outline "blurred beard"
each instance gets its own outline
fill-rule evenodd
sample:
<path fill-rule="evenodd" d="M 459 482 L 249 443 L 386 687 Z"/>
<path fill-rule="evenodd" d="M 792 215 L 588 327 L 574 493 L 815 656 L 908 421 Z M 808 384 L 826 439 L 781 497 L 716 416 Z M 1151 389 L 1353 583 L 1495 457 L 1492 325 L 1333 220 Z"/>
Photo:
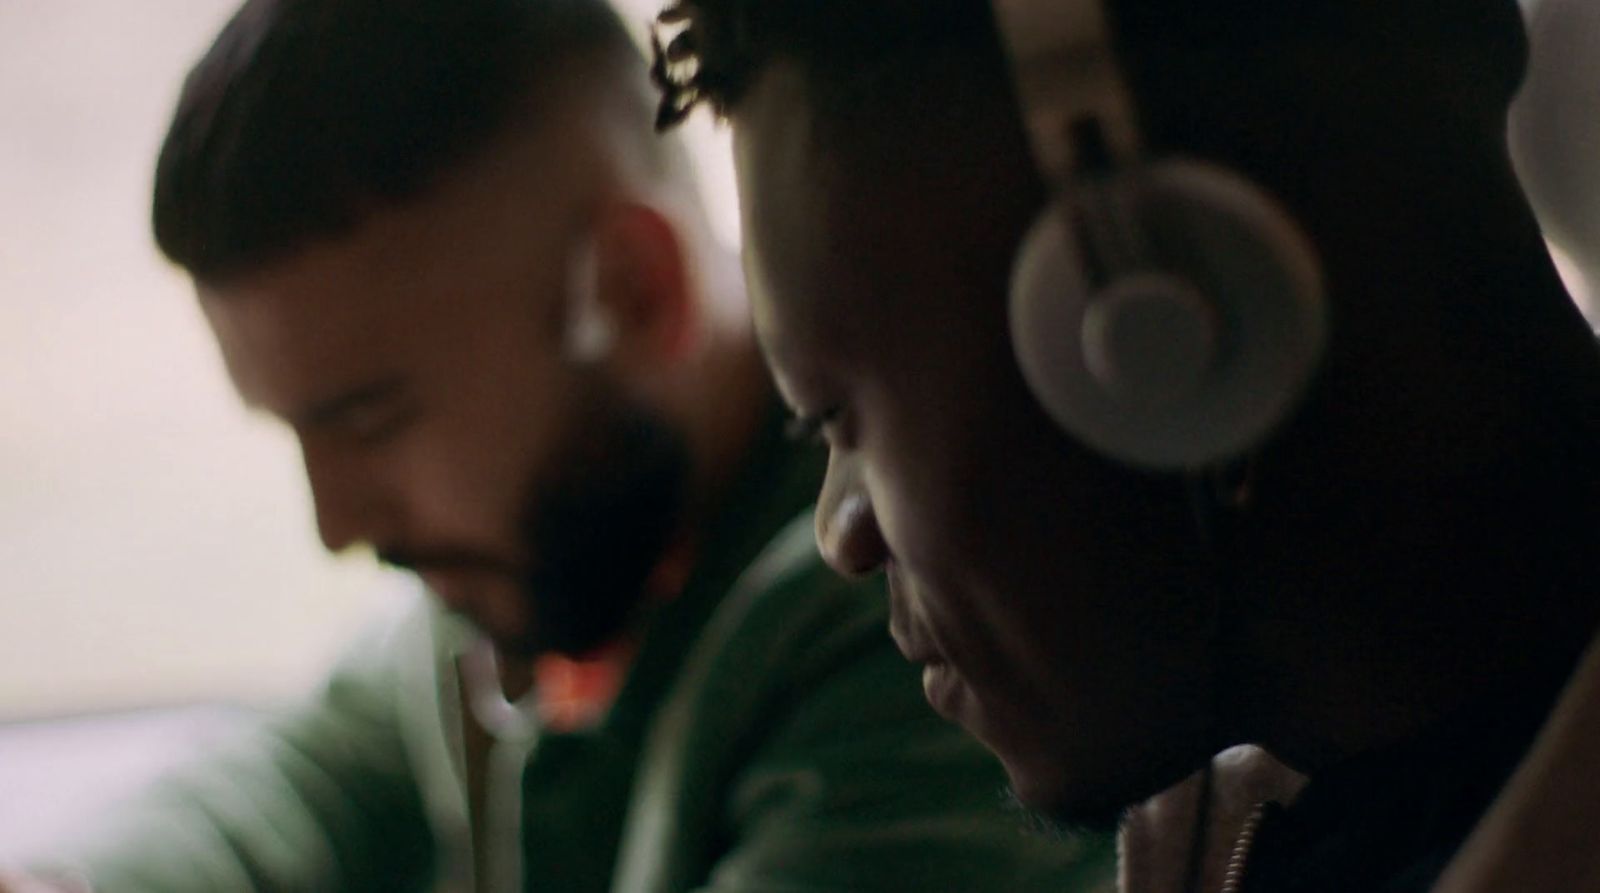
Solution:
<path fill-rule="evenodd" d="M 507 657 L 532 657 L 549 652 L 581 657 L 617 639 L 637 621 L 645 600 L 646 583 L 680 530 L 685 514 L 690 461 L 684 438 L 665 421 L 642 407 L 632 406 L 602 383 L 574 423 L 572 440 L 555 454 L 552 475 L 534 488 L 526 501 L 521 528 L 525 552 L 533 562 L 520 581 L 521 595 L 531 608 L 531 627 L 515 640 L 495 643 Z"/>

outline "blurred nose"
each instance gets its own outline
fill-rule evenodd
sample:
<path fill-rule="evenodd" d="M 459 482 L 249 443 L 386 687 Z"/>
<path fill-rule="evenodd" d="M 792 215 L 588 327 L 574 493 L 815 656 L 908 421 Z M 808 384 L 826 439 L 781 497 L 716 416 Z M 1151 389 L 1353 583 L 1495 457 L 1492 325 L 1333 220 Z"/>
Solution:
<path fill-rule="evenodd" d="M 313 501 L 319 536 L 328 552 L 337 553 L 363 542 L 375 542 L 379 533 L 373 529 L 377 503 L 373 484 L 350 463 L 341 461 L 330 451 L 302 444 L 302 457 Z"/>
<path fill-rule="evenodd" d="M 888 558 L 888 549 L 878 525 L 873 506 L 861 481 L 859 462 L 836 452 L 830 457 L 827 473 L 818 502 L 815 519 L 817 541 L 824 560 L 840 574 L 853 577 L 868 574 L 880 568 Z"/>

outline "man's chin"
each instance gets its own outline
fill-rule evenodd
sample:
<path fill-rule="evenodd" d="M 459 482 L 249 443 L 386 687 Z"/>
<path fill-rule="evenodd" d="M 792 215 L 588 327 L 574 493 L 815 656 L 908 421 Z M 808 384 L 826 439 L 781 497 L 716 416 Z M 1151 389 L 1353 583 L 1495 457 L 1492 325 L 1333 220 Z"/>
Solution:
<path fill-rule="evenodd" d="M 1064 839 L 1089 835 L 1103 835 L 1115 833 L 1128 809 L 1124 806 L 1108 807 L 1102 809 L 1070 807 L 1055 805 L 1036 805 L 1021 798 L 1013 787 L 1006 790 L 1007 808 L 1021 818 L 1030 831 L 1050 839 Z"/>
<path fill-rule="evenodd" d="M 1140 779 L 1127 778 L 1113 779 L 1110 772 L 1068 773 L 1062 763 L 1050 761 L 1029 765 L 1023 761 L 1002 758 L 1011 784 L 1007 792 L 1009 804 L 1034 830 L 1053 835 L 1086 832 L 1103 833 L 1116 831 L 1129 808 L 1161 789 L 1162 785 Z"/>

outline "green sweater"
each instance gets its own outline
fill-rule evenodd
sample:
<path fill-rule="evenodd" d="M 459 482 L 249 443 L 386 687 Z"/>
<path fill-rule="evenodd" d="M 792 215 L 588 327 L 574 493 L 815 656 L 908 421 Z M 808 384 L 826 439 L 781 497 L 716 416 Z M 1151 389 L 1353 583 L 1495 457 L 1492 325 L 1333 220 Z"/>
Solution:
<path fill-rule="evenodd" d="M 886 607 L 880 583 L 839 581 L 816 559 L 805 505 L 816 489 L 817 463 L 769 435 L 713 526 L 684 593 L 653 616 L 623 688 L 605 720 L 592 731 L 563 735 L 532 728 L 520 739 L 498 741 L 488 755 L 486 809 L 469 821 L 457 654 L 469 635 L 423 600 L 352 648 L 318 697 L 144 793 L 70 855 L 104 893 L 186 893 L 190 891 L 555 891 L 805 893 L 812 891 L 1110 891 L 1114 859 L 1107 839 L 1048 840 L 1027 834 L 1002 805 L 1003 774 L 990 755 L 927 709 L 916 670 L 900 660 L 886 634 Z"/>

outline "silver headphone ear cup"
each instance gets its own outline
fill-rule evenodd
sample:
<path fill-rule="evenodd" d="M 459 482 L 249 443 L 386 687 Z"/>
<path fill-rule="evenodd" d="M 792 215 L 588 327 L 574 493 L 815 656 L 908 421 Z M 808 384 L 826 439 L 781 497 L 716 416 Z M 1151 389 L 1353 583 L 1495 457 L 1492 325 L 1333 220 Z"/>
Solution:
<path fill-rule="evenodd" d="M 1319 364 L 1327 329 L 1320 268 L 1308 241 L 1280 206 L 1247 181 L 1216 167 L 1192 162 L 1169 162 L 1148 167 L 1107 186 L 1140 241 L 1142 264 L 1090 295 L 1075 238 L 1067 226 L 1071 209 L 1053 205 L 1031 228 L 1019 251 L 1013 272 L 1010 313 L 1013 344 L 1020 369 L 1042 407 L 1062 428 L 1089 447 L 1128 465 L 1159 470 L 1197 469 L 1240 454 L 1266 437 L 1287 417 Z"/>

